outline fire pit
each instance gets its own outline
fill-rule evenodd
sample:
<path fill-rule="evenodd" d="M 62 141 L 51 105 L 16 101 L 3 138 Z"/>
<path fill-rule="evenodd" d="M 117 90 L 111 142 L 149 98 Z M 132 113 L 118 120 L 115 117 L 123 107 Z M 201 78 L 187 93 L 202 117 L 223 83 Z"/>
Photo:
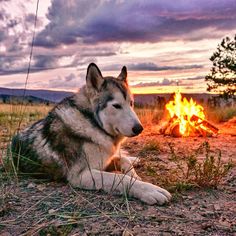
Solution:
<path fill-rule="evenodd" d="M 170 135 L 176 137 L 199 136 L 210 136 L 218 134 L 218 128 L 210 123 L 205 119 L 204 108 L 200 105 L 195 102 L 191 97 L 189 102 L 186 98 L 182 98 L 181 92 L 177 91 L 174 96 L 174 100 L 168 102 L 165 107 L 168 113 L 167 121 L 163 122 L 163 123 L 160 129 L 160 133 L 166 135 Z"/>

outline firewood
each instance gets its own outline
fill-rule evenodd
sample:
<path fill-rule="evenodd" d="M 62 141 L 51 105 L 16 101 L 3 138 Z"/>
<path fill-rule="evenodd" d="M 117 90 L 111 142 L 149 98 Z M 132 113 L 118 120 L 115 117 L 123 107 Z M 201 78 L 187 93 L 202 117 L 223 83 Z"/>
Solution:
<path fill-rule="evenodd" d="M 207 121 L 202 119 L 196 115 L 192 115 L 191 119 L 190 120 L 190 121 L 194 121 L 198 123 L 195 125 L 200 126 L 201 126 L 201 125 L 212 131 L 213 133 L 217 134 L 219 130 L 218 128 L 211 124 Z"/>
<path fill-rule="evenodd" d="M 170 127 L 170 131 L 169 135 L 172 135 L 174 137 L 181 137 L 181 135 L 179 129 L 179 123 L 176 123 L 176 122 Z"/>
<path fill-rule="evenodd" d="M 165 134 L 167 129 L 169 126 L 169 122 L 165 121 L 167 122 L 162 122 L 160 129 L 159 127 L 159 131 L 161 134 Z"/>
<path fill-rule="evenodd" d="M 207 121 L 203 119 L 202 119 L 196 115 L 193 115 L 190 120 L 192 123 L 192 124 L 189 122 L 186 128 L 187 128 L 186 132 L 187 136 L 198 136 L 209 137 L 213 135 L 218 133 L 218 128 L 211 124 Z M 175 137 L 180 137 L 182 136 L 179 130 L 180 124 L 177 116 L 174 116 L 164 123 L 163 124 L 159 131 L 160 131 L 161 134 L 174 136 Z"/>
<path fill-rule="evenodd" d="M 171 127 L 175 121 L 178 117 L 175 115 L 167 121 L 163 122 L 162 123 L 161 128 L 160 126 L 159 131 L 162 135 L 163 134 L 169 135 L 171 133 L 170 131 Z"/>

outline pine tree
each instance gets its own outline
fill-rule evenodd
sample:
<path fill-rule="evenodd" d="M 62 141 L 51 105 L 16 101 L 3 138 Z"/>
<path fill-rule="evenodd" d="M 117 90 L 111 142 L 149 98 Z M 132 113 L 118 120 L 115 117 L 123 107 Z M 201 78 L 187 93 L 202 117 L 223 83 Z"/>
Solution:
<path fill-rule="evenodd" d="M 220 95 L 224 97 L 225 98 L 233 97 L 236 92 L 236 34 L 233 40 L 226 36 L 218 46 L 216 52 L 214 52 L 210 59 L 212 61 L 213 65 L 210 72 L 204 79 L 208 82 L 207 85 L 208 86 L 207 91 L 212 91 L 220 93 Z"/>

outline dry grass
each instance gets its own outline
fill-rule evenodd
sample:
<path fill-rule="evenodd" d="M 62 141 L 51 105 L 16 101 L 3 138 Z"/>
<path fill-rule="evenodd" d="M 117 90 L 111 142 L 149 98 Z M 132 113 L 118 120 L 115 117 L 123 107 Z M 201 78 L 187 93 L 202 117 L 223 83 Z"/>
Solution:
<path fill-rule="evenodd" d="M 4 124 L 4 121 L 8 121 L 14 119 L 12 118 L 16 118 L 16 121 L 23 117 L 25 119 L 24 121 L 28 123 L 28 122 L 37 120 L 46 115 L 48 112 L 52 107 L 51 106 L 47 106 L 43 104 L 33 105 L 29 105 L 11 104 L 0 104 L 0 118 L 1 124 Z"/>
<path fill-rule="evenodd" d="M 169 171 L 169 175 L 171 175 L 169 179 L 173 180 L 175 184 L 173 184 L 174 188 L 178 190 L 183 190 L 185 186 L 191 186 L 207 188 L 215 188 L 219 185 L 222 180 L 229 172 L 233 168 L 233 164 L 232 160 L 228 160 L 226 163 L 222 162 L 221 154 L 221 150 L 212 150 L 208 142 L 203 142 L 197 149 L 195 152 L 182 156 L 176 154 L 174 146 L 170 144 L 169 145 L 171 153 L 170 160 L 176 166 Z M 198 159 L 199 153 L 205 157 Z"/>
<path fill-rule="evenodd" d="M 211 109 L 207 110 L 207 114 L 206 115 L 208 120 L 212 121 L 216 123 L 225 122 L 236 116 L 236 106 L 231 106 L 233 107 L 226 107 Z"/>
<path fill-rule="evenodd" d="M 0 165 L 4 163 L 6 159 L 7 161 L 8 159 L 7 164 L 12 163 L 10 155 L 12 155 L 11 154 L 7 152 L 7 147 L 9 144 L 13 135 L 20 129 L 21 129 L 30 124 L 40 119 L 46 115 L 51 108 L 51 106 L 47 106 L 43 104 L 31 105 L 23 104 L 0 104 L 0 128 L 1 126 L 0 135 Z M 13 165 L 12 168 L 4 168 L 6 172 L 6 170 L 11 170 L 9 169 L 15 170 L 15 169 Z M 11 177 L 12 173 L 11 173 L 4 173 Z M 16 174 L 14 170 L 14 175 L 12 176 L 16 176 Z"/>
<path fill-rule="evenodd" d="M 146 154 L 148 152 L 155 152 L 157 154 L 159 153 L 161 148 L 160 149 L 160 145 L 159 143 L 156 139 L 152 139 L 150 140 L 144 144 L 140 152 L 140 154 Z"/>
<path fill-rule="evenodd" d="M 145 108 L 136 108 L 135 110 L 139 118 L 143 125 L 146 125 L 154 123 L 158 123 L 162 118 L 164 114 L 164 110 L 162 110 L 154 108 L 147 108 L 143 107 Z"/>
<path fill-rule="evenodd" d="M 0 104 L 0 110 L 1 138 L 4 140 L 0 140 L 0 142 L 9 141 L 13 134 L 18 130 L 19 126 L 19 125 L 23 127 L 32 123 L 40 119 L 46 115 L 51 108 L 51 106 L 47 106 L 43 104 L 39 105 L 30 105 L 8 104 Z"/>
<path fill-rule="evenodd" d="M 10 142 L 12 137 L 17 131 L 38 120 L 45 116 L 52 107 L 51 106 L 47 106 L 43 104 L 30 105 L 12 104 L 0 104 L 0 128 L 1 126 L 0 135 L 0 167 L 5 163 L 13 163 L 11 160 L 11 153 L 7 152 L 7 148 Z M 7 175 L 9 179 L 11 175 L 16 177 L 17 174 L 13 165 L 9 169 L 9 164 L 7 169 L 6 165 L 1 167 L 4 169 L 4 174 L 2 170 L 2 174 L 1 177 L 6 178 Z M 14 173 L 11 173 L 13 169 Z"/>

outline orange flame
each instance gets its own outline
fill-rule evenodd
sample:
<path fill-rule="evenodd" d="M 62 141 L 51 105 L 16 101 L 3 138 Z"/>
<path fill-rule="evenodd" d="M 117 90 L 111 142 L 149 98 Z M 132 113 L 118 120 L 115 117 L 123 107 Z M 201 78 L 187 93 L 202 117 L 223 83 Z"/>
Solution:
<path fill-rule="evenodd" d="M 171 118 L 175 118 L 175 123 L 176 121 L 179 125 L 179 133 L 183 136 L 190 136 L 193 130 L 195 125 L 195 121 L 191 121 L 191 116 L 195 115 L 202 119 L 206 119 L 203 110 L 204 110 L 202 106 L 197 104 L 196 103 L 191 97 L 190 101 L 189 102 L 186 98 L 182 98 L 182 96 L 179 91 L 175 93 L 174 97 L 174 101 L 170 101 L 170 102 L 166 104 L 166 109 L 167 109 L 169 113 Z"/>

